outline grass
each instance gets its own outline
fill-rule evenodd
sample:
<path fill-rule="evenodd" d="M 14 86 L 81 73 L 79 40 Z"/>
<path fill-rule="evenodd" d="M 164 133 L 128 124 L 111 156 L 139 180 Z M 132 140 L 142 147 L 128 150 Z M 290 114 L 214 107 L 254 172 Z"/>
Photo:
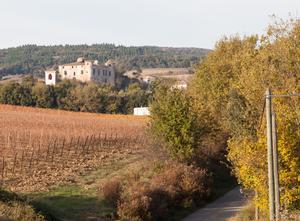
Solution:
<path fill-rule="evenodd" d="M 141 159 L 137 156 L 132 156 L 120 161 L 112 161 L 111 163 L 101 167 L 96 170 L 75 179 L 75 183 L 70 185 L 60 186 L 52 189 L 48 192 L 44 192 L 26 195 L 30 200 L 31 202 L 38 210 L 45 211 L 58 221 L 69 221 L 74 220 L 78 221 L 97 220 L 110 220 L 114 215 L 114 209 L 107 203 L 103 199 L 98 193 L 99 183 L 103 180 L 125 173 L 127 168 Z"/>
<path fill-rule="evenodd" d="M 67 186 L 59 187 L 47 193 L 37 194 L 39 195 L 35 196 L 32 202 L 35 207 L 41 210 L 46 211 L 53 216 L 58 220 L 76 220 L 80 221 L 83 220 L 87 220 L 88 217 L 92 218 L 102 216 L 100 208 L 105 208 L 105 205 L 91 192 L 83 190 L 81 187 L 74 185 L 72 186 Z"/>
<path fill-rule="evenodd" d="M 30 203 L 26 202 L 26 200 L 14 193 L 9 192 L 2 190 L 0 190 L 0 220 L 3 221 L 11 221 L 15 220 L 20 221 L 44 221 L 46 220 L 44 216 L 33 207 Z M 49 221 L 52 219 L 48 219 Z"/>
<path fill-rule="evenodd" d="M 113 220 L 115 217 L 115 209 L 108 203 L 107 203 L 99 193 L 100 183 L 116 177 L 123 177 L 130 171 L 135 168 L 139 168 L 143 175 L 143 177 L 151 176 L 152 171 L 147 170 L 147 163 L 149 163 L 140 153 L 130 155 L 122 160 L 114 160 L 98 168 L 97 170 L 91 171 L 81 176 L 76 177 L 73 184 L 55 187 L 48 192 L 43 192 L 29 195 L 30 201 L 38 210 L 45 211 L 57 221 L 68 221 L 72 220 L 81 221 L 85 221 L 102 220 L 100 221 Z M 226 176 L 222 177 L 219 177 L 214 188 L 215 190 L 212 197 L 213 200 L 221 196 L 230 190 L 236 185 L 234 179 L 230 179 Z M 200 208 L 198 207 L 195 206 L 187 208 L 179 208 L 172 210 L 170 216 L 164 221 L 178 221 Z M 142 169 L 144 165 L 146 168 Z"/>
<path fill-rule="evenodd" d="M 249 202 L 237 215 L 229 219 L 228 221 L 254 221 L 255 219 L 255 207 L 253 202 Z M 265 218 L 263 218 L 258 221 L 263 221 L 267 219 Z"/>

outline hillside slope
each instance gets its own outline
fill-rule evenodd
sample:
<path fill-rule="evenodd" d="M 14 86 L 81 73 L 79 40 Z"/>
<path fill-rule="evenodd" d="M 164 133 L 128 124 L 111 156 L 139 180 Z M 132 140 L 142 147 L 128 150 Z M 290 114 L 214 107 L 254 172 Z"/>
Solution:
<path fill-rule="evenodd" d="M 140 68 L 148 68 L 159 67 L 163 68 L 174 67 L 189 67 L 193 64 L 196 63 L 210 51 L 208 49 L 194 48 L 178 48 L 156 47 L 149 46 L 137 47 L 133 47 L 117 46 L 113 44 L 97 44 L 93 45 L 70 45 L 46 46 L 28 45 L 0 50 L 0 77 L 10 74 L 18 74 L 31 73 L 35 75 L 41 74 L 45 68 L 60 64 L 72 62 L 79 57 L 85 57 L 89 59 L 99 60 L 99 62 L 104 62 L 109 59 L 114 59 L 117 63 L 117 68 L 120 70 L 128 70 Z"/>

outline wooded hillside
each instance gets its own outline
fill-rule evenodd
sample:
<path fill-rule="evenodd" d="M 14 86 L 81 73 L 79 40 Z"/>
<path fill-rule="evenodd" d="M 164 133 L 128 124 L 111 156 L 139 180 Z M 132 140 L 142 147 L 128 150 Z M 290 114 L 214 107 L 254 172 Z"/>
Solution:
<path fill-rule="evenodd" d="M 117 46 L 113 44 L 95 44 L 93 45 L 70 45 L 46 46 L 28 45 L 0 50 L 0 77 L 10 74 L 18 74 L 31 73 L 37 76 L 37 75 L 42 74 L 45 68 L 60 64 L 72 62 L 79 57 L 85 57 L 89 59 L 99 60 L 99 62 L 104 62 L 110 59 L 114 59 L 117 63 L 118 70 L 127 70 L 143 68 L 162 67 L 189 67 L 196 63 L 208 53 L 209 49 L 191 48 L 172 48 L 147 46 L 139 47 L 133 47 Z"/>

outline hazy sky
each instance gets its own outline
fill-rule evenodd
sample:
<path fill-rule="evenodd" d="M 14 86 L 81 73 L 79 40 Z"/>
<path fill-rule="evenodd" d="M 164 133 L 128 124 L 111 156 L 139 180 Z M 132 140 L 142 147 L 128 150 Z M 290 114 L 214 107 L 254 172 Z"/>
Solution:
<path fill-rule="evenodd" d="M 223 35 L 263 33 L 271 21 L 270 15 L 274 14 L 282 18 L 288 18 L 290 12 L 293 17 L 299 17 L 300 0 L 178 0 L 51 0 L 1 0 L 0 13 L 0 48 L 4 48 L 28 44 L 48 45 L 59 44 L 78 44 L 111 43 L 126 45 L 147 45 L 213 48 L 216 41 Z"/>

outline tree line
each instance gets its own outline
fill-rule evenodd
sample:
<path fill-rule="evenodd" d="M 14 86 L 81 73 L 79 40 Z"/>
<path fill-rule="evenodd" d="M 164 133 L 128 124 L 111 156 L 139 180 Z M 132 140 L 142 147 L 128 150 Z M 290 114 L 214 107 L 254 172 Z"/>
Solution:
<path fill-rule="evenodd" d="M 81 83 L 76 81 L 64 80 L 58 83 L 54 86 L 45 85 L 45 82 L 39 82 L 35 77 L 25 77 L 21 83 L 15 82 L 10 82 L 0 85 L 0 103 L 5 104 L 29 106 L 44 108 L 51 108 L 74 111 L 119 114 L 133 114 L 133 107 L 147 106 L 151 95 L 144 86 L 138 83 L 131 83 L 126 87 L 122 89 L 110 86 L 91 83 Z"/>
<path fill-rule="evenodd" d="M 241 37 L 237 36 L 225 37 L 216 44 L 214 50 L 207 55 L 195 68 L 195 75 L 190 84 L 187 91 L 168 90 L 162 85 L 159 93 L 155 93 L 150 107 L 153 131 L 164 144 L 164 146 L 175 159 L 193 164 L 195 157 L 202 156 L 202 163 L 207 164 L 208 153 L 213 154 L 223 153 L 227 156 L 228 164 L 243 187 L 256 193 L 253 200 L 263 214 L 268 214 L 268 174 L 266 134 L 266 123 L 264 110 L 265 92 L 268 87 L 276 94 L 291 94 L 300 92 L 300 49 L 300 20 L 292 20 L 276 22 L 268 28 L 267 32 L 261 36 L 256 35 Z M 300 109 L 300 98 L 273 99 L 273 110 L 277 114 L 278 138 L 280 191 L 282 211 L 300 210 L 300 182 L 299 178 L 300 164 Z M 223 147 L 223 151 L 219 152 L 219 147 Z"/>
<path fill-rule="evenodd" d="M 161 67 L 190 67 L 199 61 L 199 59 L 205 56 L 209 50 L 197 48 L 166 48 L 145 46 L 143 47 L 133 47 L 117 46 L 113 44 L 96 44 L 92 45 L 68 45 L 46 46 L 28 45 L 0 50 L 0 77 L 10 74 L 26 74 L 30 73 L 36 76 L 42 76 L 47 67 L 73 62 L 79 57 L 84 57 L 88 59 L 99 60 L 99 62 L 103 63 L 110 59 L 114 59 L 116 62 L 116 68 L 121 72 L 132 69 Z"/>

